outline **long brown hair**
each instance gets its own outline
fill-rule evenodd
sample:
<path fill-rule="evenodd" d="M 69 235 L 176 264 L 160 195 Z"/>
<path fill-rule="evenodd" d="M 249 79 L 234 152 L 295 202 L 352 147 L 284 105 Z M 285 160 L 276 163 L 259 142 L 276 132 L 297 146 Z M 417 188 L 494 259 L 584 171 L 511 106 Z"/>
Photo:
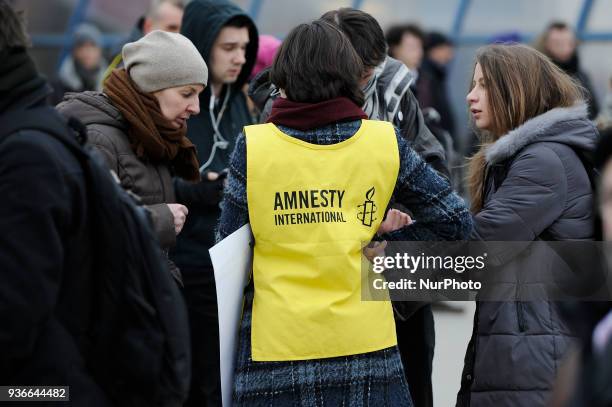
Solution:
<path fill-rule="evenodd" d="M 483 47 L 477 51 L 474 67 L 479 64 L 482 71 L 487 93 L 489 111 L 491 115 L 491 127 L 488 131 L 480 133 L 481 146 L 478 152 L 469 160 L 468 185 L 472 200 L 471 209 L 474 213 L 483 208 L 483 188 L 486 166 L 485 153 L 488 146 L 510 131 L 531 119 L 557 107 L 569 107 L 584 98 L 582 88 L 542 53 L 528 46 L 519 44 L 505 45 L 496 44 Z"/>

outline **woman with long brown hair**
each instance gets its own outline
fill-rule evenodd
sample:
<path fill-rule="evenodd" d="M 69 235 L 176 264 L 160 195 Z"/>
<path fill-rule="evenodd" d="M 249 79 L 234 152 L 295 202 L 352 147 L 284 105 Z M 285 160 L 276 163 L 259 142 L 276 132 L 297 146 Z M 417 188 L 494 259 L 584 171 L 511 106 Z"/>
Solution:
<path fill-rule="evenodd" d="M 490 45 L 477 52 L 471 89 L 467 97 L 473 123 L 480 134 L 482 145 L 470 162 L 469 179 L 474 228 L 471 239 L 481 241 L 592 240 L 594 236 L 592 221 L 592 190 L 587 172 L 580 157 L 594 148 L 597 135 L 596 129 L 588 119 L 588 107 L 584 102 L 581 88 L 540 52 L 523 45 Z M 514 302 L 477 302 L 474 329 L 466 357 L 461 389 L 457 401 L 457 406 L 545 406 L 559 364 L 571 340 L 571 333 L 561 320 L 554 304 L 546 301 Z M 513 265 L 525 274 L 548 265 L 530 264 L 525 253 L 519 253 L 501 267 Z"/>

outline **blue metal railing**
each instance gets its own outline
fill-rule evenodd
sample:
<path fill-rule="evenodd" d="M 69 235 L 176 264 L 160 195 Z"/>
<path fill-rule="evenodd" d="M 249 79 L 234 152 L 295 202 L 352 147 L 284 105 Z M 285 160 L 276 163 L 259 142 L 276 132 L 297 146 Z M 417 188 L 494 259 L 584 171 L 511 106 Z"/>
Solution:
<path fill-rule="evenodd" d="M 61 48 L 60 56 L 57 63 L 57 68 L 68 54 L 72 46 L 73 34 L 77 26 L 84 20 L 90 0 L 79 0 L 69 20 L 68 25 L 64 34 L 44 34 L 32 35 L 32 42 L 35 47 L 56 48 Z M 456 12 L 452 23 L 451 36 L 457 45 L 478 45 L 487 43 L 491 40 L 492 35 L 483 34 L 479 35 L 462 35 L 466 18 L 472 2 L 471 0 L 458 0 Z M 587 28 L 589 17 L 596 0 L 583 0 L 576 24 L 576 32 L 579 39 L 583 41 L 612 41 L 612 32 L 588 32 Z M 256 23 L 259 19 L 264 0 L 249 0 L 248 13 Z M 123 35 L 107 35 L 102 36 L 103 47 L 113 47 L 123 39 Z M 363 7 L 365 0 L 352 0 L 351 7 L 359 9 Z M 520 34 L 523 40 L 529 42 L 536 36 L 532 33 Z"/>
<path fill-rule="evenodd" d="M 472 0 L 459 0 L 458 6 L 453 23 L 451 35 L 456 44 L 460 44 L 461 35 L 463 27 L 471 1 Z"/>
<path fill-rule="evenodd" d="M 593 4 L 593 0 L 584 0 L 579 15 L 578 20 L 576 24 L 576 32 L 578 38 L 582 38 L 585 33 L 585 31 Z"/>
<path fill-rule="evenodd" d="M 355 9 L 361 9 L 363 5 L 364 1 L 365 0 L 353 0 L 352 3 L 351 7 Z"/>
<path fill-rule="evenodd" d="M 248 9 L 248 13 L 249 15 L 255 23 L 257 23 L 263 3 L 264 0 L 251 0 Z"/>

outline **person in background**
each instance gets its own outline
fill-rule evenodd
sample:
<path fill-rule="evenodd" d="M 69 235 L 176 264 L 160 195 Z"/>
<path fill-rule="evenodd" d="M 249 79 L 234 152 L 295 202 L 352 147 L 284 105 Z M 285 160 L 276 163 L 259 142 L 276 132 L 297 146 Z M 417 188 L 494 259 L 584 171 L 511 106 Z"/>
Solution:
<path fill-rule="evenodd" d="M 116 48 L 112 55 L 116 55 L 112 60 L 102 79 L 106 79 L 114 69 L 119 68 L 123 66 L 121 49 L 125 43 L 134 42 L 151 32 L 155 30 L 159 30 L 176 33 L 180 32 L 185 0 L 150 0 L 150 4 L 146 13 L 142 16 L 139 19 L 126 40 Z"/>
<path fill-rule="evenodd" d="M 188 137 L 196 146 L 203 180 L 196 184 L 176 178 L 174 183 L 178 202 L 184 204 L 189 210 L 189 216 L 175 247 L 171 252 L 171 257 L 181 270 L 185 286 L 185 294 L 192 329 L 193 367 L 191 394 L 187 406 L 217 406 L 221 404 L 220 385 L 218 319 L 214 274 L 208 250 L 215 244 L 215 229 L 220 212 L 219 204 L 232 150 L 236 139 L 245 125 L 251 124 L 251 118 L 242 89 L 248 78 L 255 63 L 258 47 L 258 33 L 254 23 L 244 11 L 226 0 L 193 0 L 187 5 L 182 22 L 181 33 L 192 41 L 209 67 L 209 85 L 200 96 L 200 113 L 192 116 L 188 123 Z"/>
<path fill-rule="evenodd" d="M 610 247 L 612 240 L 612 123 L 600 122 L 600 138 L 594 153 L 594 167 L 600 174 L 596 184 L 597 199 L 596 206 L 597 215 L 594 224 L 597 240 L 604 241 L 601 245 L 603 250 L 602 267 L 605 276 L 602 294 L 606 296 L 598 301 L 574 301 L 563 304 L 564 317 L 579 338 L 579 344 L 567 357 L 557 378 L 550 407 L 607 407 L 612 405 L 612 328 L 612 251 Z"/>
<path fill-rule="evenodd" d="M 249 80 L 253 79 L 259 73 L 266 68 L 271 66 L 274 60 L 276 53 L 282 42 L 282 41 L 275 37 L 270 35 L 259 35 L 259 44 L 256 61 L 251 73 Z"/>
<path fill-rule="evenodd" d="M 480 135 L 482 146 L 469 163 L 469 180 L 474 226 L 470 241 L 506 241 L 529 242 L 538 240 L 553 241 L 594 240 L 593 194 L 588 172 L 579 155 L 588 154 L 594 149 L 598 134 L 588 115 L 588 111 L 579 85 L 541 53 L 528 46 L 516 45 L 491 45 L 479 49 L 475 58 L 472 85 L 467 98 L 472 120 Z M 513 302 L 477 301 L 473 333 L 466 353 L 457 406 L 485 407 L 495 405 L 544 407 L 548 401 L 559 365 L 573 339 L 573 333 L 562 319 L 557 303 L 546 301 L 520 301 Z M 488 255 L 509 259 L 494 270 L 501 276 L 506 269 L 519 270 L 516 280 L 522 282 L 503 287 L 518 297 L 522 283 L 533 283 L 533 270 L 554 273 L 562 266 L 555 255 L 545 267 L 525 251 L 512 254 L 507 249 L 489 247 Z"/>
<path fill-rule="evenodd" d="M 550 58 L 558 66 L 565 72 L 573 78 L 577 80 L 586 91 L 587 103 L 589 107 L 589 118 L 593 119 L 599 114 L 599 105 L 589 77 L 581 68 L 578 52 L 578 43 L 575 32 L 571 29 L 569 25 L 560 21 L 556 21 L 549 24 L 536 43 L 536 48 Z"/>
<path fill-rule="evenodd" d="M 388 52 L 390 56 L 403 62 L 411 71 L 415 72 L 418 79 L 418 72 L 424 57 L 424 50 L 425 34 L 421 28 L 415 24 L 405 24 L 390 27 L 387 31 L 385 37 L 389 47 Z"/>
<path fill-rule="evenodd" d="M 438 123 L 440 127 L 450 134 L 455 146 L 458 141 L 455 136 L 455 126 L 453 114 L 447 88 L 447 69 L 454 56 L 454 43 L 445 35 L 438 32 L 429 32 L 425 38 L 425 56 L 421 65 L 420 71 L 420 75 L 427 79 L 426 86 L 420 87 L 417 80 L 417 92 L 419 103 L 422 109 L 428 108 L 432 108 L 439 114 L 440 118 Z"/>
<path fill-rule="evenodd" d="M 167 252 L 176 242 L 176 237 L 182 229 L 188 212 L 187 208 L 176 201 L 172 180 L 172 176 L 178 176 L 192 182 L 200 180 L 199 168 L 195 147 L 186 136 L 188 118 L 200 112 L 198 97 L 208 82 L 207 66 L 193 44 L 183 35 L 156 30 L 135 42 L 126 44 L 122 50 L 126 68 L 116 69 L 106 81 L 102 92 L 87 92 L 68 95 L 57 107 L 62 114 L 79 118 L 87 128 L 88 140 L 104 158 L 107 165 L 117 176 L 123 188 L 136 194 L 151 212 L 153 224 L 160 245 Z M 169 261 L 170 270 L 180 282 L 180 275 L 175 266 Z"/>
<path fill-rule="evenodd" d="M 609 81 L 608 88 L 606 93 L 604 102 L 597 117 L 596 121 L 598 128 L 603 129 L 612 128 L 612 76 Z"/>
<path fill-rule="evenodd" d="M 441 145 L 443 147 L 447 162 L 453 165 L 454 151 L 453 142 L 450 132 L 440 124 L 442 119 L 440 112 L 436 110 L 433 104 L 440 101 L 434 100 L 434 87 L 441 86 L 443 90 L 445 86 L 440 84 L 440 68 L 436 73 L 422 69 L 425 55 L 425 34 L 417 24 L 405 24 L 390 27 L 387 31 L 386 38 L 389 56 L 403 62 L 409 69 L 414 78 L 410 85 L 411 90 L 418 101 L 422 112 L 425 124 Z M 442 58 L 446 56 L 441 52 L 436 54 Z"/>
<path fill-rule="evenodd" d="M 276 53 L 282 42 L 274 36 L 268 35 L 259 35 L 259 45 L 256 62 L 249 78 L 249 82 L 262 71 L 272 65 Z M 247 97 L 247 102 L 254 122 L 258 122 L 259 116 L 261 115 L 261 111 L 259 110 L 258 105 L 264 105 L 266 101 L 253 101 L 248 94 L 249 83 L 246 83 L 243 87 L 243 91 Z"/>
<path fill-rule="evenodd" d="M 461 199 L 453 193 L 448 183 L 418 156 L 397 128 L 387 121 L 366 120 L 361 80 L 364 70 L 360 57 L 338 25 L 323 19 L 295 27 L 283 42 L 270 72 L 270 79 L 280 90 L 266 124 L 245 127 L 233 153 L 217 237 L 219 241 L 250 221 L 254 237 L 253 278 L 247 292 L 242 320 L 234 389 L 234 406 L 286 406 L 291 405 L 412 406 L 397 345 L 393 312 L 389 301 L 360 301 L 361 241 L 369 241 L 379 227 L 390 199 L 409 207 L 418 221 L 391 233 L 399 240 L 452 240 L 466 238 L 471 229 L 470 216 Z M 274 201 L 281 191 L 293 191 L 308 189 L 313 203 L 327 201 L 318 217 L 310 210 L 303 210 L 289 199 Z M 355 211 L 365 198 L 376 200 L 376 222 L 361 220 Z M 284 215 L 290 216 L 284 225 L 275 224 L 274 218 Z M 346 215 L 341 222 L 329 217 L 331 211 Z M 407 365 L 405 369 L 418 369 L 422 366 Z M 311 220 L 305 222 L 298 221 L 304 215 Z"/>
<path fill-rule="evenodd" d="M 65 93 L 70 92 L 78 92 L 98 90 L 105 71 L 108 65 L 102 54 L 102 36 L 99 30 L 93 24 L 85 23 L 77 27 L 73 36 L 73 47 L 71 53 L 64 60 L 60 66 L 57 78 L 53 83 L 54 91 L 51 101 L 52 104 L 56 104 L 61 101 Z"/>

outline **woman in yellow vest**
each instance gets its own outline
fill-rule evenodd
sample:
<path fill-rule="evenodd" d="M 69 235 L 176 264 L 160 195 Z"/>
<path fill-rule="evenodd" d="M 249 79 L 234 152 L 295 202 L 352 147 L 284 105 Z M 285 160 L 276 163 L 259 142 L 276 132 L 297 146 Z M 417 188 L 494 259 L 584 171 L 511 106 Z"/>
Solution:
<path fill-rule="evenodd" d="M 350 42 L 334 25 L 318 20 L 295 28 L 286 38 L 278 53 L 271 72 L 271 79 L 282 91 L 266 124 L 245 127 L 233 153 L 218 234 L 220 240 L 250 221 L 254 238 L 253 279 L 247 292 L 241 328 L 234 394 L 234 405 L 257 406 L 315 405 L 320 406 L 412 406 L 397 347 L 392 308 L 388 301 L 361 301 L 361 246 L 374 237 L 391 199 L 408 207 L 417 222 L 392 232 L 386 238 L 396 240 L 457 240 L 466 238 L 471 230 L 471 218 L 461 199 L 453 193 L 448 183 L 423 162 L 389 122 L 369 121 L 359 106 L 364 105 L 359 79 L 364 69 Z"/>

